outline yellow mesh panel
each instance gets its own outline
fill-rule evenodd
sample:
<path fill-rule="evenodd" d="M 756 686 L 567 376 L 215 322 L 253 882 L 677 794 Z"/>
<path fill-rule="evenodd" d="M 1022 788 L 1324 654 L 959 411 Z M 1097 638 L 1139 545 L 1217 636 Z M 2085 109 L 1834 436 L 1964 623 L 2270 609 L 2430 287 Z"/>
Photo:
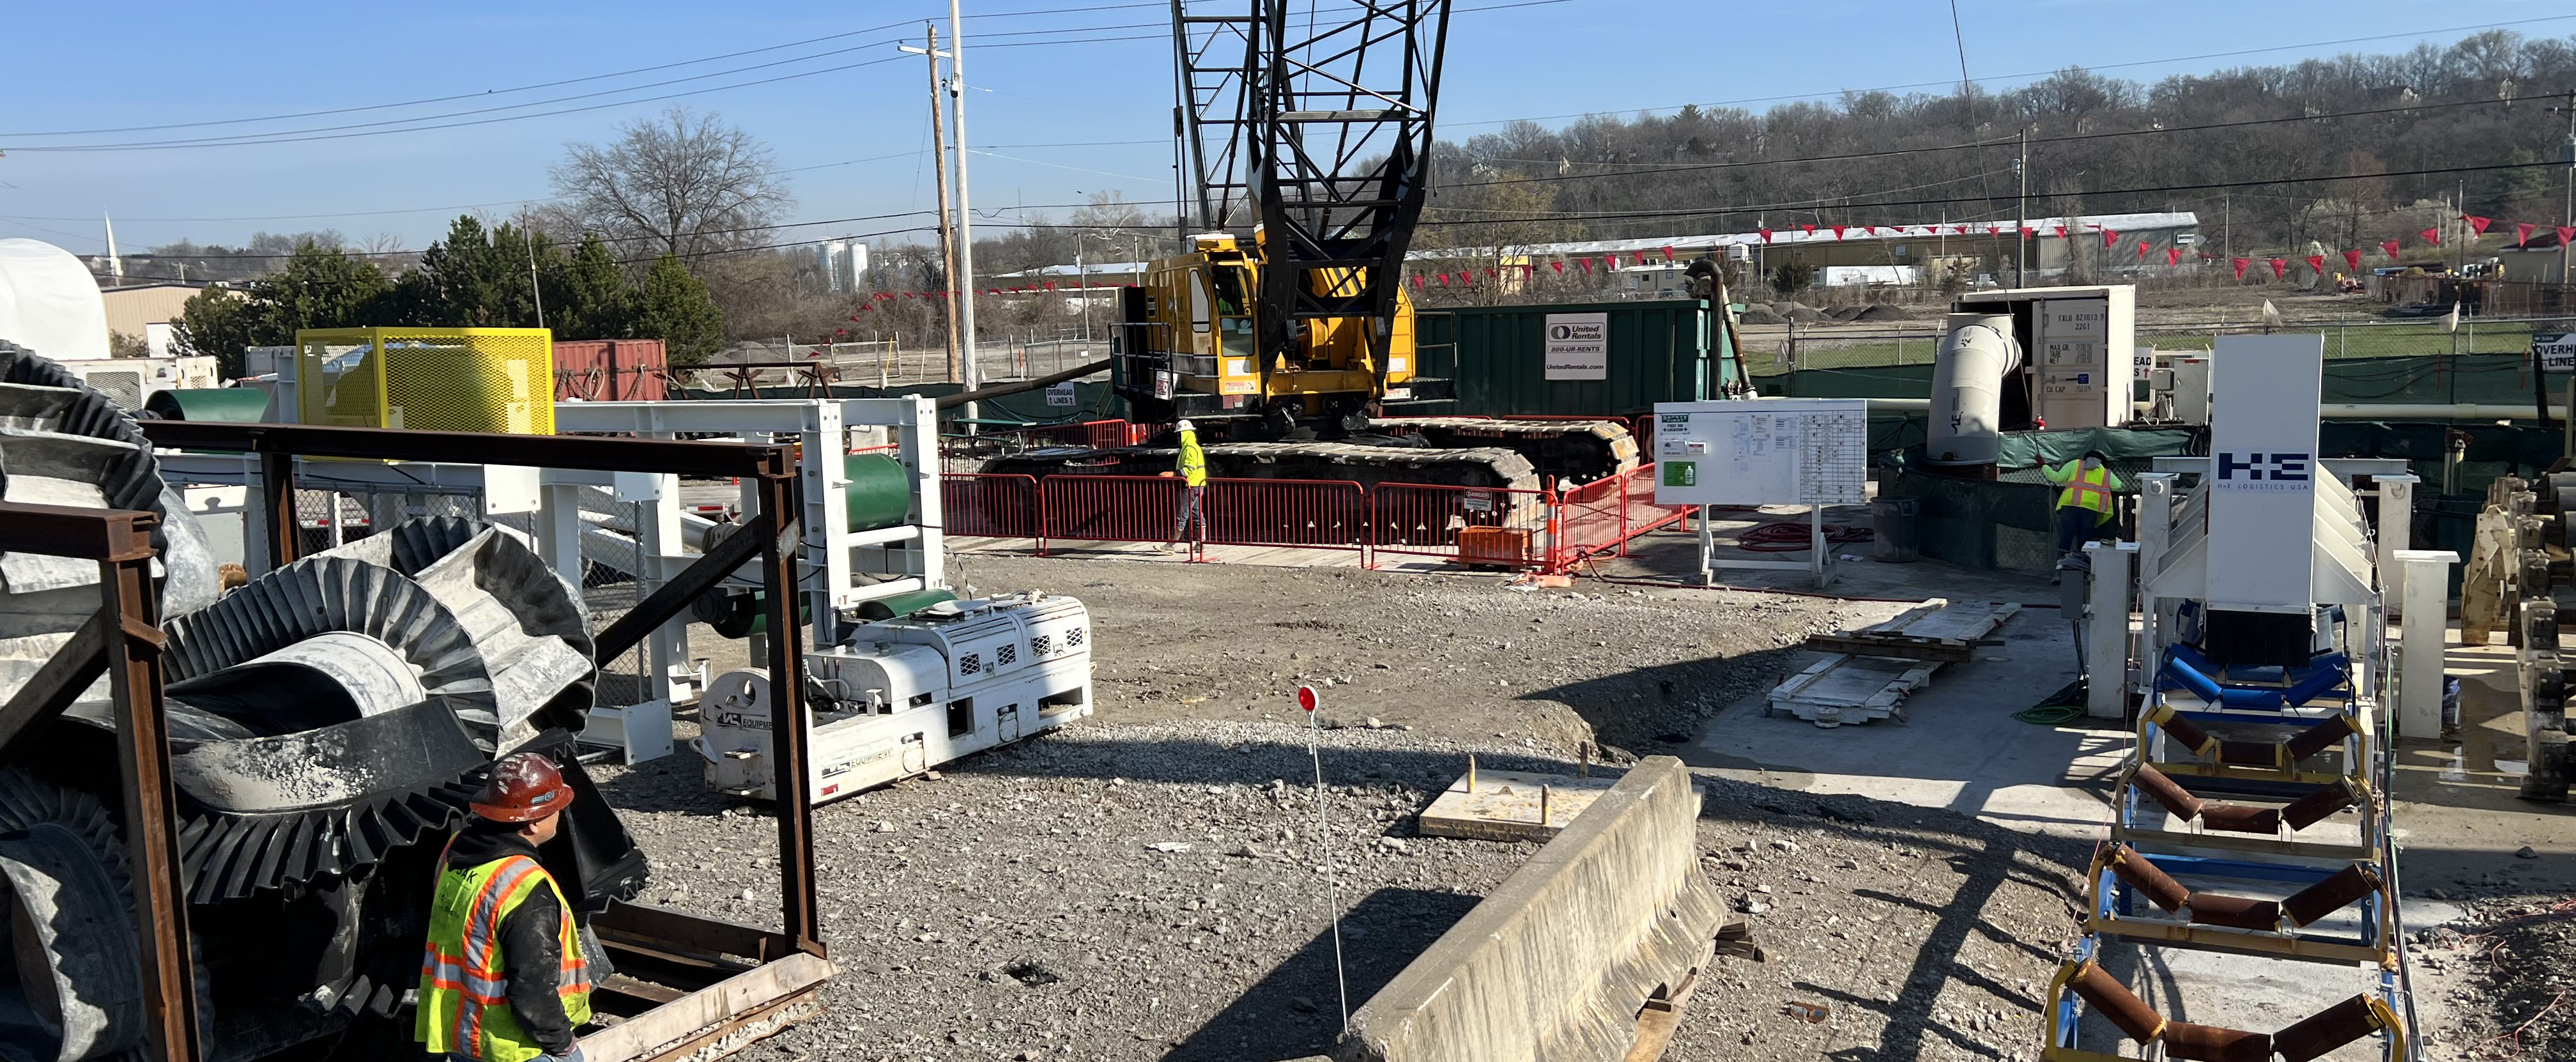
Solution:
<path fill-rule="evenodd" d="M 298 331 L 300 420 L 309 424 L 528 434 L 553 434 L 553 366 L 551 330 L 486 328 L 369 328 Z"/>

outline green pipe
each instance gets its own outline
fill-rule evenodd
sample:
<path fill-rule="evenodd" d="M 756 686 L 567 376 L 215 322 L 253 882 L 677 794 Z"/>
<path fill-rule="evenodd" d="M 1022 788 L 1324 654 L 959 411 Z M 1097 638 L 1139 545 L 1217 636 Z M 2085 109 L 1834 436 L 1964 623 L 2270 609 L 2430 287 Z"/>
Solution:
<path fill-rule="evenodd" d="M 155 392 L 145 402 L 144 411 L 151 416 L 167 420 L 231 423 L 258 423 L 265 419 L 271 395 L 257 388 L 224 388 L 175 389 Z"/>

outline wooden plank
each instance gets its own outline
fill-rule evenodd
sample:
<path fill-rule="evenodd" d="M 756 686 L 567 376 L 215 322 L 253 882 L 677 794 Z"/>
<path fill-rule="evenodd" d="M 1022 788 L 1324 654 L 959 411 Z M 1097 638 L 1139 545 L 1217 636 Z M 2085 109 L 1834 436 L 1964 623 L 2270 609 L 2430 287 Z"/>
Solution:
<path fill-rule="evenodd" d="M 638 1016 L 582 1038 L 584 1055 L 595 1062 L 632 1062 L 663 1057 L 664 1048 L 702 1037 L 803 993 L 838 973 L 836 966 L 821 957 L 799 952 L 684 996 Z"/>
<path fill-rule="evenodd" d="M 1422 835 L 1508 841 L 1551 839 L 1617 781 L 1617 774 L 1596 774 L 1590 777 L 1489 770 L 1477 770 L 1454 781 L 1449 788 L 1417 817 L 1417 828 Z M 1541 814 L 1541 791 L 1547 792 L 1545 822 Z M 1467 790 L 1473 777 L 1474 792 Z"/>
<path fill-rule="evenodd" d="M 1945 663 L 1966 663 L 1972 658 L 1974 646 L 1964 642 L 1858 632 L 1842 634 L 1823 634 L 1810 636 L 1803 645 L 1808 650 L 1827 653 L 1891 657 Z"/>

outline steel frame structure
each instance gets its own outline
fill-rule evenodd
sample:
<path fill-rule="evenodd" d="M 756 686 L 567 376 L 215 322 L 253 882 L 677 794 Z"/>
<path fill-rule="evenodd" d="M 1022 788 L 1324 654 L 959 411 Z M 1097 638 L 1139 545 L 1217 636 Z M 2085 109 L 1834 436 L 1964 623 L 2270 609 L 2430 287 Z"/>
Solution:
<path fill-rule="evenodd" d="M 796 618 L 802 483 L 790 448 L 778 445 L 145 420 L 143 432 L 156 446 L 253 455 L 262 467 L 259 511 L 265 516 L 270 564 L 295 561 L 292 470 L 298 456 L 373 461 L 441 461 L 556 469 L 741 478 L 755 497 L 754 515 L 740 531 L 673 577 L 595 639 L 595 661 L 617 657 L 749 561 L 757 564 L 770 626 L 767 662 L 776 674 L 802 674 L 804 645 Z M 0 753 L 12 752 L 16 736 L 60 710 L 104 668 L 112 669 L 125 773 L 128 843 L 133 849 L 152 1058 L 164 1062 L 195 1062 L 200 1058 L 175 823 L 175 791 L 168 782 L 157 629 L 152 625 L 150 514 L 0 504 L 0 550 L 98 557 L 105 577 L 103 610 L 0 714 Z M 593 924 L 604 943 L 620 952 L 620 965 L 662 980 L 620 976 L 601 988 L 652 1007 L 586 1040 L 587 1053 L 603 1062 L 675 1059 L 722 1053 L 817 1012 L 821 982 L 837 972 L 822 941 L 810 804 L 806 796 L 808 710 L 800 683 L 782 683 L 776 695 L 778 756 L 793 782 L 777 799 L 782 930 L 762 930 L 641 904 L 615 905 Z"/>
<path fill-rule="evenodd" d="M 1201 228 L 1227 231 L 1257 220 L 1264 246 L 1261 305 L 1286 309 L 1262 318 L 1261 350 L 1266 358 L 1294 348 L 1295 321 L 1357 318 L 1379 323 L 1368 334 L 1373 358 L 1382 377 L 1405 253 L 1427 197 L 1434 114 L 1452 0 L 1362 0 L 1321 20 L 1313 7 L 1300 20 L 1288 0 L 1249 0 L 1243 15 L 1190 15 L 1185 0 L 1173 0 L 1177 127 L 1187 172 L 1195 179 Z M 1240 60 L 1225 61 L 1240 46 Z"/>

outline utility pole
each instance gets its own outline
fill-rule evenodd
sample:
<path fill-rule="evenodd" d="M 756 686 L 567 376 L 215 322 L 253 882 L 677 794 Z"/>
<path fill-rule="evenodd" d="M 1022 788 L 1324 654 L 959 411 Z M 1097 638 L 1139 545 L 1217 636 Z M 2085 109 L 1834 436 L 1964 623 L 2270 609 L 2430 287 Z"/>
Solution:
<path fill-rule="evenodd" d="M 956 154 L 957 230 L 956 243 L 958 288 L 965 293 L 960 305 L 958 330 L 963 362 L 962 384 L 969 392 L 980 388 L 980 374 L 977 364 L 971 210 L 968 176 L 968 145 L 962 95 L 966 84 L 962 68 L 962 19 L 959 0 L 950 0 L 951 44 L 949 93 Z M 969 402 L 962 408 L 969 435 L 975 432 L 974 421 L 979 418 L 978 404 Z"/>
<path fill-rule="evenodd" d="M 2019 155 L 2015 167 L 2019 182 L 2016 206 L 2016 287 L 2026 287 L 2026 265 L 2028 242 L 2027 214 L 2028 178 L 2028 127 L 2024 125 L 2019 135 Z"/>
<path fill-rule="evenodd" d="M 536 260 L 534 256 L 534 243 L 535 235 L 526 209 L 523 204 L 521 221 L 522 235 L 527 254 L 531 286 L 531 293 L 536 315 L 536 326 L 541 329 L 547 327 Z"/>
<path fill-rule="evenodd" d="M 949 54 L 938 50 L 935 22 L 925 20 L 927 47 L 918 50 L 925 56 L 928 69 L 936 183 L 943 271 L 946 278 L 947 381 L 954 382 L 960 379 L 959 307 L 957 259 L 949 197 L 938 60 Z M 909 52 L 917 50 L 903 45 L 900 50 Z"/>
<path fill-rule="evenodd" d="M 2223 243 L 2225 255 L 2232 260 L 2232 193 L 2223 193 L 2222 206 Z"/>
<path fill-rule="evenodd" d="M 2566 113 L 2569 118 L 2569 129 L 2566 140 L 2562 142 L 2561 162 L 2567 167 L 2566 199 L 2561 226 L 2576 227 L 2576 91 L 2571 91 L 2565 104 L 2553 109 Z M 2576 262 L 2571 262 L 2569 241 L 2561 238 L 2561 284 L 2576 283 Z"/>

